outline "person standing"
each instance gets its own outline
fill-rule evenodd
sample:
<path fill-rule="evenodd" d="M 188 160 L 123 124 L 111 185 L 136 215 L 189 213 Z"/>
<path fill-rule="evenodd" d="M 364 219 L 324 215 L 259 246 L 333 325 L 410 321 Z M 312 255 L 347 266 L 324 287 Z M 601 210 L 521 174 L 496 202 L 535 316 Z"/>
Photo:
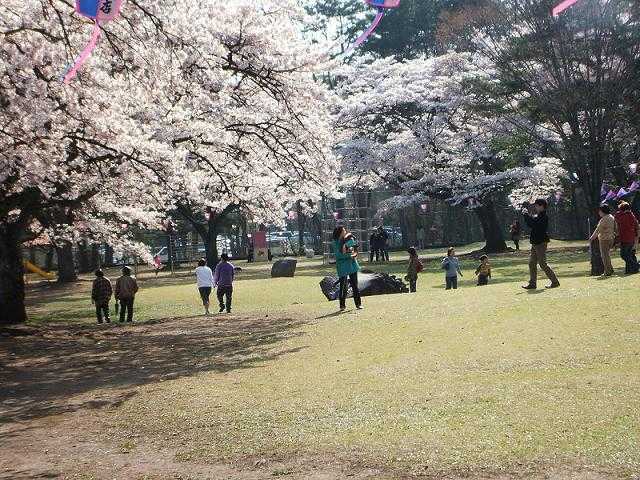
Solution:
<path fill-rule="evenodd" d="M 601 277 L 613 276 L 614 271 L 611 259 L 611 250 L 615 242 L 617 231 L 617 225 L 615 219 L 611 213 L 611 209 L 608 204 L 604 204 L 599 207 L 598 212 L 600 220 L 596 228 L 590 238 L 591 243 L 597 238 L 599 243 L 600 254 L 604 265 L 604 272 Z"/>
<path fill-rule="evenodd" d="M 389 236 L 382 225 L 378 227 L 379 246 L 381 257 L 383 262 L 389 262 L 388 242 Z"/>
<path fill-rule="evenodd" d="M 408 249 L 409 259 L 409 265 L 408 265 L 406 278 L 409 283 L 410 293 L 415 293 L 417 289 L 417 285 L 418 273 L 423 270 L 423 265 L 419 258 L 416 250 L 413 246 Z"/>
<path fill-rule="evenodd" d="M 422 250 L 423 249 L 425 248 L 426 242 L 425 234 L 425 230 L 422 225 L 416 230 L 418 248 Z"/>
<path fill-rule="evenodd" d="M 217 297 L 219 304 L 219 313 L 223 313 L 226 309 L 226 313 L 231 313 L 233 292 L 233 284 L 235 272 L 235 267 L 230 263 L 228 254 L 224 253 L 220 257 L 221 260 L 216 267 L 213 279 L 214 286 L 217 287 Z"/>
<path fill-rule="evenodd" d="M 213 271 L 206 265 L 206 261 L 204 258 L 199 260 L 198 265 L 195 271 L 197 287 L 205 309 L 205 315 L 209 316 L 210 295 L 214 285 Z"/>
<path fill-rule="evenodd" d="M 96 278 L 93 283 L 91 297 L 96 309 L 97 321 L 98 325 L 103 323 L 103 314 L 105 323 L 110 323 L 109 302 L 113 293 L 112 285 L 109 279 L 104 276 L 104 272 L 99 268 L 95 273 Z"/>
<path fill-rule="evenodd" d="M 491 266 L 487 255 L 482 255 L 480 258 L 480 263 L 475 272 L 478 278 L 477 286 L 484 286 L 488 285 L 488 282 L 491 277 Z"/>
<path fill-rule="evenodd" d="M 349 234 L 344 226 L 339 226 L 334 229 L 333 236 L 334 242 L 333 247 L 336 260 L 336 264 L 337 274 L 339 278 L 339 307 L 342 312 L 346 309 L 346 299 L 348 291 L 348 285 L 351 285 L 355 305 L 358 310 L 362 309 L 361 299 L 358 284 L 358 274 L 360 267 L 357 261 L 357 251 L 354 251 L 357 245 L 355 239 Z"/>
<path fill-rule="evenodd" d="M 157 277 L 159 273 L 163 268 L 163 266 L 160 255 L 156 254 L 153 259 L 153 263 L 155 275 Z"/>
<path fill-rule="evenodd" d="M 625 274 L 635 274 L 640 271 L 640 267 L 636 255 L 636 249 L 638 241 L 638 236 L 640 232 L 640 227 L 638 222 L 630 207 L 629 203 L 623 201 L 619 205 L 619 211 L 616 213 L 615 218 L 617 224 L 620 243 L 620 253 L 621 257 L 625 262 Z"/>
<path fill-rule="evenodd" d="M 133 320 L 133 308 L 135 296 L 138 291 L 138 286 L 136 278 L 132 276 L 130 267 L 126 266 L 122 268 L 122 276 L 117 279 L 115 290 L 115 298 L 120 304 L 120 310 L 119 319 L 120 323 L 125 323 L 125 311 L 126 313 L 126 321 L 130 324 Z"/>
<path fill-rule="evenodd" d="M 447 252 L 447 256 L 442 260 L 442 269 L 445 270 L 445 278 L 446 290 L 457 289 L 458 285 L 458 275 L 463 276 L 459 261 L 455 255 L 455 249 L 452 247 L 450 247 Z"/>
<path fill-rule="evenodd" d="M 370 263 L 373 263 L 375 255 L 375 261 L 378 262 L 379 258 L 379 238 L 376 230 L 374 229 L 369 237 L 369 246 L 370 250 L 369 255 L 369 259 Z"/>
<path fill-rule="evenodd" d="M 516 219 L 512 224 L 510 227 L 510 232 L 511 238 L 515 246 L 515 250 L 518 251 L 520 250 L 519 243 L 521 236 L 521 226 L 520 221 Z"/>
<path fill-rule="evenodd" d="M 537 269 L 538 265 L 544 271 L 551 283 L 545 288 L 556 288 L 560 286 L 557 276 L 547 263 L 546 257 L 548 246 L 550 240 L 548 233 L 549 222 L 547 212 L 548 202 L 544 199 L 537 199 L 533 205 L 534 215 L 526 208 L 523 211 L 525 222 L 531 230 L 530 237 L 531 248 L 529 262 L 529 272 L 530 274 L 529 283 L 522 288 L 529 290 L 535 290 L 537 287 Z"/>

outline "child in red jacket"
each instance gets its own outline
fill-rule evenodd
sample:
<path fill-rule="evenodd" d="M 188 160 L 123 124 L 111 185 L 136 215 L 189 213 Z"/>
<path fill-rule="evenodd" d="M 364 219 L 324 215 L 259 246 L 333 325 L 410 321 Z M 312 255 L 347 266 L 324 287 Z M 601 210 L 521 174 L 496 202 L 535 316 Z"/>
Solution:
<path fill-rule="evenodd" d="M 619 205 L 619 209 L 615 216 L 616 224 L 617 222 L 620 245 L 620 253 L 621 257 L 625 262 L 625 274 L 637 274 L 640 268 L 636 255 L 636 247 L 638 239 L 638 235 L 640 230 L 638 222 L 628 203 L 623 201 Z"/>

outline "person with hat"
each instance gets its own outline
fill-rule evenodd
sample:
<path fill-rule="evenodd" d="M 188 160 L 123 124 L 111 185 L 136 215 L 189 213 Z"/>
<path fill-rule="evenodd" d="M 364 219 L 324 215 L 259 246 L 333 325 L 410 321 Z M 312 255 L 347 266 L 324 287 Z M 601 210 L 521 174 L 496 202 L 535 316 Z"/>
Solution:
<path fill-rule="evenodd" d="M 122 276 L 116 280 L 115 295 L 116 300 L 120 305 L 120 310 L 119 319 L 120 323 L 125 323 L 125 315 L 127 323 L 132 323 L 133 319 L 133 308 L 135 296 L 138 291 L 138 286 L 136 278 L 132 276 L 130 267 L 124 266 L 122 269 Z"/>

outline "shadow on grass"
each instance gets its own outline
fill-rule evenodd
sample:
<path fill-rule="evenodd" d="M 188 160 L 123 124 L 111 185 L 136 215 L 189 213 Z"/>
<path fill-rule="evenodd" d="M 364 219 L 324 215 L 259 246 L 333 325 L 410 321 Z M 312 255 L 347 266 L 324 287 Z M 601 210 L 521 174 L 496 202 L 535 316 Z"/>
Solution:
<path fill-rule="evenodd" d="M 307 322 L 286 318 L 268 317 L 262 318 L 234 316 L 221 318 L 207 318 L 171 319 L 124 327 L 116 325 L 98 326 L 53 326 L 40 330 L 34 336 L 4 339 L 0 344 L 0 370 L 2 374 L 0 393 L 0 422 L 19 421 L 87 409 L 97 409 L 120 404 L 135 395 L 134 388 L 141 385 L 191 376 L 203 372 L 226 372 L 239 369 L 257 368 L 284 355 L 295 353 L 306 347 L 284 348 L 277 345 L 287 339 L 303 335 L 299 328 Z"/>
<path fill-rule="evenodd" d="M 338 310 L 334 312 L 333 312 L 320 316 L 316 317 L 315 320 L 319 320 L 324 319 L 336 317 L 345 315 L 351 312 L 351 310 Z"/>

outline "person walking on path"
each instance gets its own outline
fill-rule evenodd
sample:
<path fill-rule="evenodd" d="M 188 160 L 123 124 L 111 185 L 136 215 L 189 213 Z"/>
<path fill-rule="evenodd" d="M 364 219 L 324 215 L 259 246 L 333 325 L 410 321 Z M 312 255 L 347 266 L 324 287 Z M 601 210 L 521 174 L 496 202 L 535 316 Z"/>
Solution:
<path fill-rule="evenodd" d="M 477 286 L 484 286 L 488 285 L 488 282 L 491 277 L 491 266 L 488 259 L 488 255 L 482 255 L 480 258 L 480 263 L 475 272 L 478 278 Z"/>
<path fill-rule="evenodd" d="M 631 210 L 629 203 L 623 201 L 619 205 L 619 210 L 615 215 L 620 243 L 620 254 L 625 263 L 625 274 L 637 274 L 640 270 L 640 266 L 636 256 L 636 252 L 638 241 L 638 236 L 640 232 L 640 226 L 634 214 Z"/>
<path fill-rule="evenodd" d="M 529 290 L 535 290 L 537 287 L 537 269 L 538 265 L 544 271 L 551 283 L 545 288 L 556 288 L 560 286 L 557 276 L 547 263 L 546 257 L 548 246 L 550 240 L 548 233 L 549 220 L 546 212 L 549 203 L 544 199 L 537 199 L 534 204 L 535 216 L 526 207 L 523 211 L 525 222 L 531 230 L 530 237 L 531 248 L 529 262 L 529 283 L 522 288 Z"/>
<path fill-rule="evenodd" d="M 130 324 L 133 320 L 133 308 L 135 296 L 138 291 L 138 286 L 136 278 L 132 276 L 130 267 L 126 266 L 122 268 L 122 276 L 117 279 L 115 290 L 115 298 L 120 304 L 120 312 L 119 319 L 120 323 L 125 323 L 125 311 L 126 313 L 126 321 Z"/>
<path fill-rule="evenodd" d="M 217 288 L 217 297 L 219 304 L 219 313 L 223 313 L 226 309 L 226 313 L 231 313 L 233 292 L 233 284 L 235 272 L 235 267 L 230 263 L 228 254 L 224 253 L 220 257 L 221 260 L 216 267 L 213 279 L 213 283 Z"/>
<path fill-rule="evenodd" d="M 409 263 L 408 265 L 406 279 L 409 283 L 410 293 L 415 293 L 417 289 L 417 285 L 418 273 L 423 270 L 423 265 L 419 258 L 416 250 L 413 246 L 408 249 L 409 259 Z"/>
<path fill-rule="evenodd" d="M 515 246 L 515 250 L 518 251 L 520 250 L 519 242 L 521 237 L 521 232 L 522 228 L 519 220 L 516 219 L 512 224 L 510 227 L 510 232 L 511 238 Z"/>
<path fill-rule="evenodd" d="M 344 226 L 339 226 L 334 229 L 333 236 L 334 242 L 333 247 L 336 260 L 336 264 L 337 274 L 339 278 L 339 306 L 341 311 L 346 310 L 346 299 L 348 291 L 348 285 L 351 285 L 354 302 L 357 309 L 362 309 L 361 299 L 358 284 L 358 272 L 361 270 L 357 260 L 357 253 L 355 250 L 357 243 L 353 237 L 349 234 Z"/>
<path fill-rule="evenodd" d="M 210 295 L 214 285 L 213 271 L 206 265 L 206 259 L 199 259 L 198 266 L 195 271 L 197 287 L 205 309 L 205 315 L 210 315 L 209 309 L 210 301 Z"/>
<path fill-rule="evenodd" d="M 109 279 L 104 276 L 104 272 L 99 268 L 95 273 L 96 278 L 93 283 L 91 297 L 96 308 L 97 324 L 103 324 L 103 314 L 104 316 L 104 321 L 110 324 L 109 302 L 113 293 L 112 285 Z"/>
<path fill-rule="evenodd" d="M 602 277 L 608 277 L 613 275 L 614 271 L 611 259 L 611 250 L 614 245 L 617 232 L 617 225 L 615 219 L 611 213 L 611 209 L 608 205 L 604 204 L 599 207 L 598 212 L 600 220 L 596 228 L 590 238 L 590 243 L 598 238 L 600 252 L 604 267 L 604 272 Z"/>
<path fill-rule="evenodd" d="M 446 290 L 457 289 L 458 285 L 458 275 L 463 276 L 459 261 L 455 254 L 455 249 L 452 247 L 450 247 L 447 252 L 447 256 L 442 260 L 442 269 L 445 270 L 445 278 Z"/>

